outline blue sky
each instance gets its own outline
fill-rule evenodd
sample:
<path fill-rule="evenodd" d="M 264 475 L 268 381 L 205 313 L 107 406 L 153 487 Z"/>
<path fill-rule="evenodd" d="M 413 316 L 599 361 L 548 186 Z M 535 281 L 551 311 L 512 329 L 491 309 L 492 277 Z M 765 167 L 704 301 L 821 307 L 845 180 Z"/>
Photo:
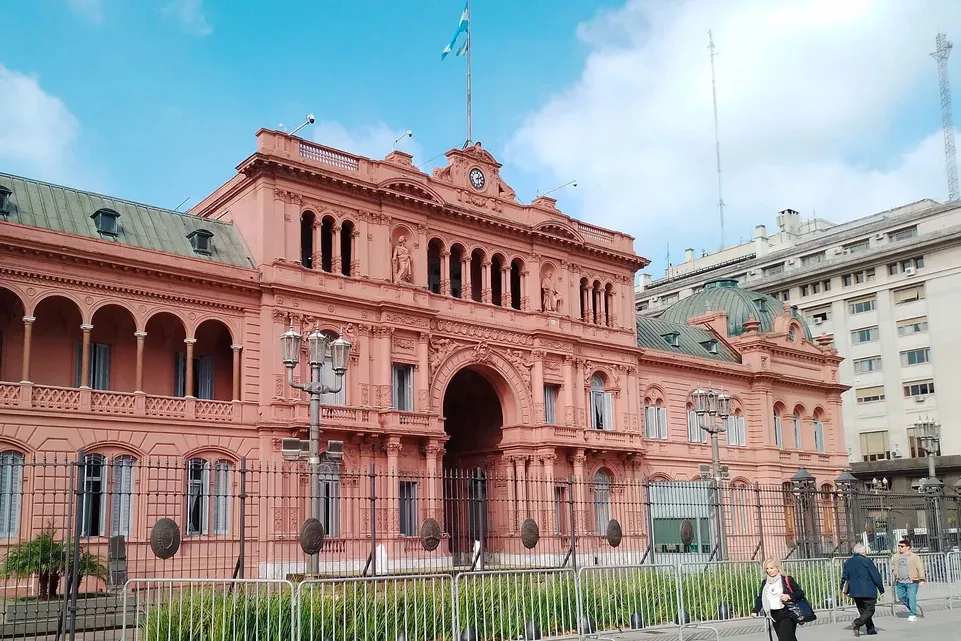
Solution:
<path fill-rule="evenodd" d="M 707 31 L 712 28 L 718 49 L 717 70 L 728 244 L 750 236 L 756 223 L 773 227 L 776 211 L 787 207 L 840 222 L 926 197 L 946 198 L 936 67 L 929 56 L 938 29 L 961 38 L 961 3 L 954 0 L 607 0 L 527 1 L 473 0 L 474 135 L 505 164 L 503 175 L 526 203 L 537 191 L 577 179 L 578 187 L 555 193 L 564 212 L 635 235 L 635 250 L 654 261 L 649 273 L 662 275 L 668 242 L 675 263 L 685 247 L 714 249 L 720 244 Z M 383 157 L 398 134 L 411 128 L 415 138 L 401 143 L 418 164 L 464 142 L 464 59 L 439 60 L 463 10 L 464 0 L 315 0 L 311 2 L 224 0 L 5 0 L 0 3 L 0 169 L 172 208 L 186 198 L 188 208 L 222 183 L 254 148 L 254 134 L 260 127 L 295 126 L 311 111 L 319 122 L 302 134 L 365 155 Z M 953 59 L 952 81 L 961 84 L 961 60 Z"/>

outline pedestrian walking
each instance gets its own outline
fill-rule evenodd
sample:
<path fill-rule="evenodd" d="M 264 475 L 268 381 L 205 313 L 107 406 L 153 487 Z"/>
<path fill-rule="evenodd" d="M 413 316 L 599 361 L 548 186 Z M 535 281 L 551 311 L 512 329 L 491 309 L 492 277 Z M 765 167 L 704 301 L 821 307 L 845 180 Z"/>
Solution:
<path fill-rule="evenodd" d="M 768 617 L 779 641 L 797 641 L 796 630 L 799 622 L 796 605 L 803 603 L 809 611 L 803 590 L 793 578 L 784 574 L 779 561 L 773 558 L 765 561 L 764 566 L 765 575 L 755 600 L 752 616 L 758 617 L 762 611 Z M 813 618 L 813 612 L 809 615 Z"/>
<path fill-rule="evenodd" d="M 844 564 L 842 572 L 841 583 L 842 591 L 854 600 L 859 614 L 852 624 L 855 638 L 860 636 L 860 627 L 865 626 L 867 635 L 876 635 L 877 631 L 873 619 L 879 594 L 883 595 L 885 591 L 883 580 L 875 564 L 866 557 L 867 549 L 863 544 L 859 543 L 853 546 L 853 554 Z"/>
<path fill-rule="evenodd" d="M 917 603 L 919 587 L 927 581 L 923 563 L 918 555 L 914 553 L 908 540 L 903 538 L 898 544 L 898 551 L 892 559 L 892 574 L 895 582 L 896 594 L 899 601 L 908 608 L 908 621 L 917 621 Z"/>

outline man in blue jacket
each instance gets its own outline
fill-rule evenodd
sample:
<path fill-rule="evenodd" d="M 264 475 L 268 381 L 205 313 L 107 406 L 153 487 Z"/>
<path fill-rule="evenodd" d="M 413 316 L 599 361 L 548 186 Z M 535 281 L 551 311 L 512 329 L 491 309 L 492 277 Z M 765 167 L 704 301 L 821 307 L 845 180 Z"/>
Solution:
<path fill-rule="evenodd" d="M 866 557 L 867 550 L 864 545 L 859 543 L 853 546 L 853 556 L 845 562 L 842 573 L 841 584 L 842 590 L 855 601 L 859 614 L 852 625 L 855 637 L 860 636 L 860 629 L 862 625 L 866 627 L 868 636 L 877 634 L 873 619 L 879 594 L 883 595 L 885 590 L 881 576 L 875 564 Z"/>

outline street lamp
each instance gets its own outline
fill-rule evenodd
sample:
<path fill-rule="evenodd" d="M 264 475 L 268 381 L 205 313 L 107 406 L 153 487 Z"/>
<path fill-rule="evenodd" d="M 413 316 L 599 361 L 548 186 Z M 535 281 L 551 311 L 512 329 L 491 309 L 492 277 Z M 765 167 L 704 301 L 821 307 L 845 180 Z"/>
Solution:
<path fill-rule="evenodd" d="M 935 457 L 939 452 L 941 432 L 941 426 L 929 417 L 920 418 L 914 424 L 915 434 L 927 456 L 928 468 L 928 477 L 921 480 L 918 490 L 927 496 L 930 511 L 929 536 L 929 545 L 933 551 L 938 551 L 940 547 L 941 521 L 940 496 L 943 490 L 943 483 L 936 478 Z"/>
<path fill-rule="evenodd" d="M 916 438 L 917 437 L 928 458 L 928 481 L 935 480 L 935 463 L 934 458 L 939 451 L 939 447 L 941 434 L 941 425 L 928 417 L 923 419 L 919 418 L 914 425 Z"/>
<path fill-rule="evenodd" d="M 722 502 L 720 498 L 720 483 L 727 475 L 727 469 L 721 466 L 719 448 L 719 434 L 726 430 L 725 424 L 730 414 L 731 396 L 724 391 L 717 391 L 712 388 L 705 389 L 699 386 L 692 393 L 692 402 L 697 418 L 699 427 L 710 435 L 712 459 L 712 463 L 710 471 L 718 498 L 715 507 L 718 532 L 719 554 L 720 560 L 725 560 L 727 556 L 724 512 Z M 715 422 L 715 417 L 720 417 L 720 423 Z"/>
<path fill-rule="evenodd" d="M 858 479 L 851 474 L 850 470 L 845 469 L 835 480 L 835 485 L 840 491 L 843 498 L 845 514 L 845 528 L 848 532 L 847 538 L 850 542 L 851 550 L 856 541 L 855 537 L 856 521 L 856 516 L 854 513 L 854 507 L 855 503 L 854 496 L 857 487 Z"/>
<path fill-rule="evenodd" d="M 342 388 L 344 376 L 348 367 L 351 343 L 342 337 L 331 341 L 328 336 L 316 328 L 307 335 L 307 353 L 310 370 L 310 381 L 302 383 L 294 382 L 294 370 L 299 362 L 302 340 L 302 336 L 296 331 L 292 324 L 281 336 L 282 359 L 287 371 L 287 382 L 293 388 L 305 391 L 310 395 L 309 424 L 309 438 L 307 444 L 307 459 L 311 473 L 310 494 L 310 516 L 319 520 L 321 512 L 321 500 L 319 467 L 321 462 L 320 441 L 321 434 L 320 421 L 320 395 L 339 392 Z M 343 456 L 343 442 L 332 441 L 328 444 L 327 459 L 339 461 Z M 331 368 L 336 376 L 331 386 L 322 381 L 322 368 L 329 350 L 331 358 Z M 296 439 L 284 439 L 284 441 L 299 441 L 291 447 L 284 446 L 283 451 L 299 458 L 303 456 L 303 442 Z M 310 556 L 310 573 L 317 574 L 319 567 L 319 559 L 316 553 Z"/>

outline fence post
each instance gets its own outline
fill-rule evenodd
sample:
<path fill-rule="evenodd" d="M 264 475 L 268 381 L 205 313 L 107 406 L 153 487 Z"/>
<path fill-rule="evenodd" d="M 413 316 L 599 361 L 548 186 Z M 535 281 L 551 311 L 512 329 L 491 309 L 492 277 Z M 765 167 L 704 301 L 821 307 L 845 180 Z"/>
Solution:
<path fill-rule="evenodd" d="M 75 527 L 72 548 L 72 560 L 70 568 L 70 588 L 69 595 L 70 603 L 68 611 L 69 621 L 69 641 L 76 641 L 76 624 L 77 602 L 79 587 L 80 537 L 83 519 L 83 504 L 85 489 L 84 485 L 86 461 L 83 449 L 78 452 L 76 494 Z"/>
<path fill-rule="evenodd" d="M 568 478 L 569 494 L 569 508 L 571 527 L 571 550 L 572 568 L 577 572 L 577 558 L 576 547 L 577 529 L 574 493 L 574 477 L 571 473 Z"/>
<path fill-rule="evenodd" d="M 372 461 L 369 468 L 370 488 L 370 525 L 371 547 L 370 551 L 371 563 L 371 576 L 377 576 L 377 567 L 376 548 L 377 544 L 376 531 L 376 486 L 375 467 Z"/>
<path fill-rule="evenodd" d="M 646 525 L 648 532 L 648 549 L 650 552 L 651 564 L 656 564 L 656 544 L 654 532 L 654 517 L 653 512 L 652 489 L 649 477 L 645 476 L 642 482 L 645 490 L 646 510 Z"/>
<path fill-rule="evenodd" d="M 755 482 L 754 487 L 756 498 L 757 520 L 759 543 L 758 549 L 761 553 L 761 561 L 767 558 L 764 542 L 763 516 L 761 500 L 761 488 L 759 483 Z"/>
<path fill-rule="evenodd" d="M 238 559 L 234 574 L 235 578 L 243 579 L 245 571 L 245 552 L 246 530 L 246 513 L 247 489 L 246 485 L 247 477 L 247 460 L 245 456 L 240 460 L 240 495 L 239 493 L 240 506 L 239 525 L 240 535 Z"/>

